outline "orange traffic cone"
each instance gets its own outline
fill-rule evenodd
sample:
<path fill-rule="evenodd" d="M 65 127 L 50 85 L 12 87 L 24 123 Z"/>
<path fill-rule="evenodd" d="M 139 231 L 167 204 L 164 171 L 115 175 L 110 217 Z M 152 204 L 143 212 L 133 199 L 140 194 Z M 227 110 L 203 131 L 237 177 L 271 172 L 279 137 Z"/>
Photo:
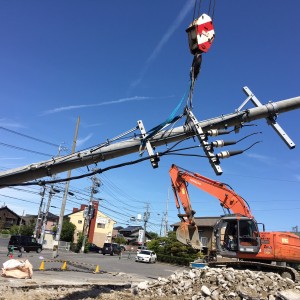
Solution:
<path fill-rule="evenodd" d="M 39 270 L 44 271 L 45 270 L 45 266 L 44 261 L 42 261 L 40 266 L 39 269 Z"/>
<path fill-rule="evenodd" d="M 65 260 L 61 268 L 61 270 L 67 270 L 67 264 Z"/>

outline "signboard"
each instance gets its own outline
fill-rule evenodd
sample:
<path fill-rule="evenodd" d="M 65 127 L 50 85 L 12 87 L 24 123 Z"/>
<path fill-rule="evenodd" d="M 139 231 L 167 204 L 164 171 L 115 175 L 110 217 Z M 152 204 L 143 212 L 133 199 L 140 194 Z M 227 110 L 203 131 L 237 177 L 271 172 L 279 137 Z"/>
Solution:
<path fill-rule="evenodd" d="M 139 231 L 138 240 L 138 244 L 142 244 L 143 243 L 144 235 L 144 230 L 140 229 Z"/>
<path fill-rule="evenodd" d="M 96 220 L 96 223 L 101 224 L 107 224 L 107 219 L 102 217 L 98 217 Z"/>

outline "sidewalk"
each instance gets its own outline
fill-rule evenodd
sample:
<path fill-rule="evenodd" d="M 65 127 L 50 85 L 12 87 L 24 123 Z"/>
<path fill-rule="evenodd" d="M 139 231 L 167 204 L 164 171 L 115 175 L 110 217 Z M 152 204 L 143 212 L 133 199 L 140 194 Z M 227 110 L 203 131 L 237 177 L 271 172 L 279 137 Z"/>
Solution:
<path fill-rule="evenodd" d="M 95 274 L 86 272 L 72 271 L 33 271 L 33 275 L 31 279 L 19 279 L 4 277 L 0 277 L 0 285 L 4 286 L 3 285 L 14 288 L 15 287 L 29 287 L 33 288 L 40 287 L 62 286 L 69 287 L 73 287 L 80 286 L 80 287 L 92 285 L 103 286 L 118 286 L 126 288 L 130 287 L 132 283 L 136 283 L 146 280 L 144 279 L 131 277 L 130 275 L 123 273 L 99 273 Z"/>

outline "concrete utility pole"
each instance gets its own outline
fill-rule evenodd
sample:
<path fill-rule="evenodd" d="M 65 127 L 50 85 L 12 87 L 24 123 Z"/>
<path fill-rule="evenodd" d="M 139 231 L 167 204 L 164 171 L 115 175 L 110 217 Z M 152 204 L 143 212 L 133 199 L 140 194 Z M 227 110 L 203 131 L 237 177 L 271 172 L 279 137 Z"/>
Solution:
<path fill-rule="evenodd" d="M 55 193 L 59 193 L 61 191 L 59 190 L 54 188 L 54 184 L 52 184 L 50 188 L 46 209 L 42 219 L 42 231 L 40 239 L 40 243 L 43 244 L 45 237 L 45 233 L 47 221 L 49 211 L 52 198 Z"/>
<path fill-rule="evenodd" d="M 189 138 L 196 136 L 200 141 L 210 163 L 217 175 L 223 174 L 220 165 L 220 160 L 229 156 L 238 154 L 239 151 L 224 151 L 214 154 L 211 144 L 206 140 L 218 134 L 222 134 L 231 127 L 237 132 L 247 123 L 260 119 L 265 119 L 270 126 L 274 128 L 279 137 L 292 149 L 295 145 L 288 136 L 277 123 L 279 114 L 300 108 L 300 97 L 292 98 L 262 105 L 246 86 L 244 90 L 248 97 L 240 107 L 231 114 L 223 115 L 205 120 L 198 121 L 191 112 L 187 113 L 187 121 L 184 126 L 176 127 L 169 130 L 159 132 L 149 139 L 148 147 L 157 148 L 159 146 L 163 146 Z M 49 160 L 6 171 L 0 173 L 0 188 L 2 188 L 16 184 L 45 177 L 50 175 L 112 159 L 137 152 L 140 152 L 140 146 L 143 141 L 140 134 L 134 138 L 116 143 L 117 138 L 105 142 L 99 146 L 59 158 Z M 250 99 L 256 107 L 248 109 L 241 110 Z M 151 158 L 159 159 L 159 157 L 155 156 Z M 118 136 L 121 137 L 126 134 Z"/>
<path fill-rule="evenodd" d="M 164 237 L 167 237 L 168 233 L 168 207 L 169 197 L 170 187 L 168 190 L 168 195 L 166 203 L 166 207 L 165 220 L 165 224 Z"/>
<path fill-rule="evenodd" d="M 24 215 L 24 211 L 25 213 L 24 209 L 23 211 L 19 225 L 18 232 L 18 234 L 20 234 L 20 230 L 21 228 Z"/>
<path fill-rule="evenodd" d="M 63 221 L 63 217 L 64 217 L 66 203 L 68 194 L 69 186 L 70 182 L 68 181 L 67 180 L 65 187 L 62 203 L 57 230 L 54 246 L 53 251 L 53 257 L 56 257 L 58 252 L 58 244 L 60 239 Z M 76 153 L 75 152 L 78 134 L 78 130 L 80 122 L 80 117 L 78 117 L 76 125 L 75 133 L 73 143 L 72 150 L 72 154 Z M 68 171 L 67 178 L 70 178 L 71 176 L 71 169 L 67 169 Z"/>
<path fill-rule="evenodd" d="M 84 253 L 85 244 L 89 233 L 90 222 L 92 218 L 94 215 L 93 198 L 94 194 L 98 193 L 98 189 L 100 186 L 100 181 L 95 174 L 92 178 L 92 183 L 90 199 L 89 205 L 87 210 L 85 213 L 85 219 L 83 229 L 83 240 L 82 242 L 81 253 Z"/>
<path fill-rule="evenodd" d="M 41 222 L 39 221 L 42 219 L 41 216 L 43 204 L 44 198 L 45 196 L 46 186 L 43 186 L 42 189 L 41 193 L 40 191 L 41 199 L 41 200 L 38 212 L 35 228 L 34 232 L 34 236 L 37 238 L 39 238 L 39 227 L 41 226 L 39 226 Z"/>
<path fill-rule="evenodd" d="M 146 233 L 147 223 L 149 219 L 150 215 L 149 208 L 149 204 L 147 204 L 146 208 L 146 212 L 144 212 L 144 219 L 143 217 L 144 223 L 144 233 L 142 242 L 142 246 L 144 246 L 146 242 Z"/>

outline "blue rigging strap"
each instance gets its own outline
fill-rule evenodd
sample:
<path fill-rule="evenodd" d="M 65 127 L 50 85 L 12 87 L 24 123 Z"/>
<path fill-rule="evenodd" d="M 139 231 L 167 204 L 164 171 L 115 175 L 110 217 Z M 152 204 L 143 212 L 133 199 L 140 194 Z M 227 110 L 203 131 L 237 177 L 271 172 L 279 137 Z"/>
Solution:
<path fill-rule="evenodd" d="M 156 126 L 149 130 L 149 134 L 142 140 L 141 145 L 141 149 L 145 147 L 146 142 L 163 128 L 166 126 L 175 122 L 182 116 L 178 115 L 177 115 L 179 110 L 181 107 L 186 97 L 188 91 L 185 92 L 185 93 L 178 104 L 166 120 L 162 123 Z M 189 87 L 190 89 L 190 86 Z"/>

